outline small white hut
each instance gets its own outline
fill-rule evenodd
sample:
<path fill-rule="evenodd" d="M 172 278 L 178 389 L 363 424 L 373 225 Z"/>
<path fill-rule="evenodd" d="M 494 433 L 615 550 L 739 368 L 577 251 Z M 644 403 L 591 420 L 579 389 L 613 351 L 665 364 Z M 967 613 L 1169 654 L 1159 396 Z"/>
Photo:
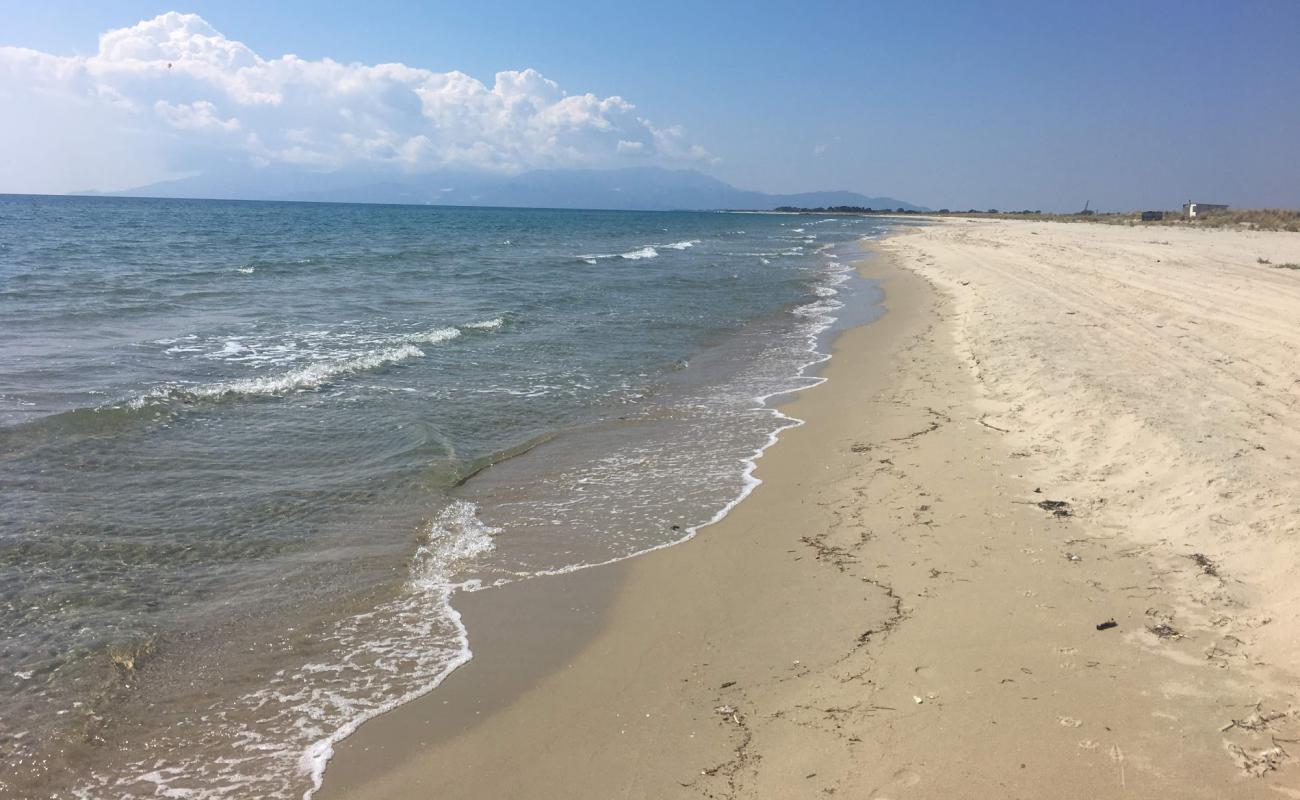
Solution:
<path fill-rule="evenodd" d="M 1190 201 L 1183 205 L 1184 215 L 1190 219 L 1195 218 L 1199 215 L 1209 212 L 1226 210 L 1230 207 L 1225 204 L 1195 203 Z"/>

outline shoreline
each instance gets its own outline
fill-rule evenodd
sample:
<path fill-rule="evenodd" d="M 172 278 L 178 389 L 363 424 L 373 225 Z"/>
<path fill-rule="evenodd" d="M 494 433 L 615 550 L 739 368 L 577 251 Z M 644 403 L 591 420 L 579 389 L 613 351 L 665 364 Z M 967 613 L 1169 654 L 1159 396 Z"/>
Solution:
<path fill-rule="evenodd" d="M 454 611 L 460 629 L 469 635 L 465 608 L 474 619 L 481 615 L 486 621 L 477 624 L 465 661 L 444 673 L 427 692 L 349 726 L 345 734 L 323 740 L 303 755 L 317 784 L 307 794 L 318 798 L 326 787 L 322 779 L 338 751 L 363 727 L 382 717 L 412 716 L 397 723 L 403 727 L 421 730 L 420 750 L 448 737 L 483 714 L 502 708 L 531 682 L 559 666 L 558 656 L 570 656 L 597 634 L 619 589 L 621 572 L 628 562 L 691 542 L 703 530 L 719 524 L 764 481 L 754 476 L 764 455 L 786 433 L 808 422 L 785 412 L 785 404 L 770 404 L 773 397 L 793 398 L 828 381 L 822 371 L 833 358 L 836 341 L 845 331 L 871 324 L 884 313 L 881 292 L 859 268 L 859 261 L 872 255 L 871 247 L 878 237 L 867 236 L 858 240 L 859 256 L 835 263 L 844 265 L 843 277 L 830 285 L 838 287 L 858 283 L 847 298 L 836 296 L 840 307 L 820 313 L 826 320 L 807 337 L 808 360 L 790 376 L 791 387 L 755 397 L 755 409 L 769 412 L 775 426 L 763 443 L 744 459 L 739 492 L 707 520 L 687 528 L 680 537 L 631 554 L 580 566 L 533 573 L 528 579 L 472 590 L 455 592 Z M 417 751 L 405 736 L 384 745 L 381 762 L 390 766 L 413 757 Z M 452 688 L 442 690 L 445 684 L 485 656 L 494 662 L 456 680 Z M 524 669 L 505 667 L 525 653 L 531 661 Z M 433 715 L 425 708 L 408 710 L 422 702 L 437 709 Z M 441 689 L 436 706 L 428 697 Z M 370 773 L 380 768 L 373 762 L 365 768 Z M 520 623 L 521 610 L 528 623 Z M 578 605 L 561 608 L 567 602 Z"/>
<path fill-rule="evenodd" d="M 632 555 L 571 570 L 539 574 L 532 579 L 457 595 L 456 606 L 462 625 L 471 632 L 472 659 L 447 675 L 434 691 L 363 722 L 357 730 L 335 742 L 323 783 L 311 793 L 313 798 L 352 796 L 376 776 L 416 760 L 427 748 L 451 739 L 486 716 L 506 710 L 525 690 L 561 668 L 602 632 L 633 563 L 659 553 L 679 549 L 721 524 L 766 481 L 755 476 L 770 449 L 809 421 L 789 412 L 793 400 L 768 407 L 778 426 L 763 445 L 745 461 L 742 490 L 708 521 L 690 529 L 684 537 Z M 845 307 L 835 312 L 851 319 L 847 326 L 839 317 L 809 341 L 809 361 L 793 378 L 807 384 L 755 399 L 763 405 L 774 396 L 797 398 L 824 385 L 840 339 L 848 332 L 876 325 L 885 315 L 877 287 L 857 287 L 859 308 Z M 875 258 L 876 237 L 861 239 L 862 255 L 850 260 L 849 281 L 871 281 L 874 277 L 862 270 L 863 259 Z M 376 746 L 360 737 L 381 723 L 387 730 L 374 733 L 381 743 Z M 358 761 L 339 769 L 337 764 Z M 517 663 L 526 655 L 527 665 Z"/>
<path fill-rule="evenodd" d="M 338 745 L 318 797 L 406 797 L 421 791 L 459 797 L 938 796 L 1279 796 L 1290 777 L 1268 737 L 1285 738 L 1290 712 L 1248 725 L 1252 705 L 1262 720 L 1286 704 L 1278 683 L 1248 662 L 1220 666 L 1193 655 L 1197 637 L 1172 610 L 1160 611 L 1161 567 L 1123 531 L 1098 531 L 1091 510 L 1051 468 L 1051 455 L 1012 448 L 1004 416 L 990 417 L 988 380 L 962 356 L 973 340 L 967 318 L 980 310 L 953 296 L 962 278 L 946 282 L 916 243 L 963 233 L 961 224 L 947 223 L 874 243 L 879 256 L 858 267 L 884 283 L 886 315 L 836 337 L 822 388 L 800 393 L 779 410 L 807 422 L 786 432 L 758 464 L 761 484 L 729 515 L 688 542 L 628 561 L 461 598 L 477 659 L 451 675 L 441 690 L 371 721 Z M 521 599 L 529 611 L 569 609 L 544 630 L 517 616 Z M 1033 503 L 1060 495 L 1075 516 L 1056 517 Z M 1183 639 L 1150 634 L 1158 621 Z M 535 593 L 529 598 L 505 598 L 504 591 Z M 1095 629 L 1111 618 L 1120 630 Z"/>

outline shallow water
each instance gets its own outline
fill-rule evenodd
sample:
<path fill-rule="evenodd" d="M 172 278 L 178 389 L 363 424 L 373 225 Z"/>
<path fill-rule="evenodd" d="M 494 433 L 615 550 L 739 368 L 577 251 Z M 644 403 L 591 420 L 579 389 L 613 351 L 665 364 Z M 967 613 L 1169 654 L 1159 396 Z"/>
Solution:
<path fill-rule="evenodd" d="M 866 292 L 843 265 L 859 238 L 879 234 L 880 223 L 861 219 L 688 213 L 598 212 L 0 196 L 0 627 L 0 794 L 299 797 L 318 780 L 332 743 L 363 719 L 425 691 L 469 656 L 453 593 L 620 558 L 679 540 L 746 492 L 752 456 L 792 421 L 772 411 L 768 398 L 809 384 L 847 290 Z"/>

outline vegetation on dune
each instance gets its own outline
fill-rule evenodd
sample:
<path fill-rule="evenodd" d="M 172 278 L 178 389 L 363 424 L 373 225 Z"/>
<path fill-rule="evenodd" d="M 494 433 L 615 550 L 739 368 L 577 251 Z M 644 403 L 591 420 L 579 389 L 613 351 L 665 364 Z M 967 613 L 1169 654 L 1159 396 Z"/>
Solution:
<path fill-rule="evenodd" d="M 1161 212 L 1163 219 L 1143 219 L 1143 212 L 1095 212 L 1064 214 L 1043 213 L 1039 210 L 1001 211 L 997 209 L 918 211 L 902 209 L 877 209 L 852 206 L 841 206 L 810 208 L 804 207 L 782 206 L 773 210 L 788 213 L 869 215 L 898 214 L 929 216 L 973 217 L 999 219 L 1025 219 L 1045 221 L 1202 228 L 1235 228 L 1251 230 L 1300 232 L 1300 209 L 1234 209 L 1203 211 L 1196 218 L 1188 219 L 1181 210 Z"/>
<path fill-rule="evenodd" d="M 1142 220 L 1142 212 L 1099 212 L 1084 214 L 1045 214 L 1038 212 L 999 212 L 992 210 L 985 212 L 970 211 L 960 212 L 942 211 L 935 215 L 1005 219 L 1027 219 L 1063 222 L 1083 222 L 1108 224 L 1200 228 L 1234 228 L 1248 230 L 1300 232 L 1300 210 L 1286 209 L 1231 209 L 1222 211 L 1203 212 L 1191 220 L 1180 211 L 1166 211 L 1162 220 Z"/>

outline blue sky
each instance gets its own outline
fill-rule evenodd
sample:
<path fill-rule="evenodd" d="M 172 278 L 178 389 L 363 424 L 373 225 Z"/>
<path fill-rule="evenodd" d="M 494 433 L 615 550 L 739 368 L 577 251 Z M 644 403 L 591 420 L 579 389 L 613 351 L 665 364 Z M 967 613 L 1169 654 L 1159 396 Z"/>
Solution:
<path fill-rule="evenodd" d="M 308 61 L 399 63 L 438 73 L 459 70 L 491 87 L 498 71 L 534 69 L 569 95 L 621 96 L 635 111 L 591 110 L 559 151 L 538 152 L 512 138 L 489 157 L 491 169 L 562 165 L 580 151 L 596 154 L 576 165 L 618 165 L 625 158 L 696 167 L 740 186 L 771 191 L 842 189 L 889 195 L 932 206 L 1073 209 L 1087 201 L 1104 208 L 1171 207 L 1190 197 L 1242 206 L 1300 205 L 1300 3 L 769 3 L 427 3 L 189 2 L 63 2 L 0 4 L 0 43 L 59 56 L 94 56 L 99 35 L 173 10 L 196 13 L 214 29 L 268 60 L 290 53 Z M 118 182 L 202 168 L 257 131 L 265 154 L 289 152 L 267 141 L 288 114 L 261 119 L 223 96 L 154 96 L 135 79 L 116 78 L 112 88 L 172 127 L 136 142 L 125 131 L 100 159 L 114 161 L 116 172 L 96 176 L 93 153 L 43 174 L 40 157 L 9 178 L 0 170 L 0 191 L 62 190 Z M 67 124 L 77 117 L 73 105 L 51 106 L 0 83 L 0 98 L 12 108 L 32 104 L 27 119 Z M 168 132 L 197 130 L 204 121 L 226 126 L 185 153 Z M 451 156 L 437 140 L 402 163 L 414 169 Z M 95 125 L 139 132 L 142 122 L 116 117 Z M 0 145 L 13 149 L 51 140 L 44 131 Z M 392 149 L 419 133 L 395 122 Z M 96 143 L 73 138 L 58 145 L 70 151 L 94 150 Z M 313 168 L 351 158 L 331 149 Z M 628 138 L 598 136 L 612 121 Z M 151 147 L 165 155 L 149 163 Z"/>

